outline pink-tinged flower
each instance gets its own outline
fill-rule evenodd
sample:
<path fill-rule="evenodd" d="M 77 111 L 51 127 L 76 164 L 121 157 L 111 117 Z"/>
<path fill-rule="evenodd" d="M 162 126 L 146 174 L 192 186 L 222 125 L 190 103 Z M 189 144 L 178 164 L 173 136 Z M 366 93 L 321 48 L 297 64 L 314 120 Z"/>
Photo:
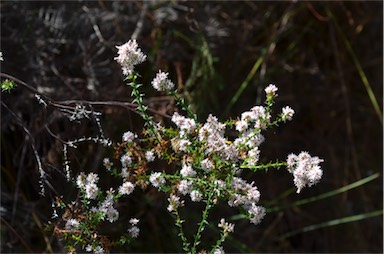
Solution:
<path fill-rule="evenodd" d="M 277 96 L 276 92 L 278 91 L 278 88 L 274 85 L 273 84 L 269 84 L 265 89 L 266 94 L 270 96 Z"/>
<path fill-rule="evenodd" d="M 154 152 L 149 150 L 150 151 L 146 151 L 145 156 L 146 160 L 149 162 L 153 162 L 155 160 L 155 156 Z"/>
<path fill-rule="evenodd" d="M 252 215 L 251 219 L 250 217 L 250 222 L 256 225 L 259 224 L 264 217 L 266 213 L 266 211 L 264 207 L 258 206 L 256 204 L 252 204 L 249 210 L 248 209 L 248 213 Z"/>
<path fill-rule="evenodd" d="M 129 40 L 128 42 L 120 46 L 115 46 L 118 50 L 118 56 L 114 58 L 122 67 L 123 73 L 125 75 L 130 75 L 133 73 L 135 65 L 137 65 L 145 61 L 146 57 L 138 47 L 136 40 Z"/>
<path fill-rule="evenodd" d="M 70 231 L 74 231 L 74 230 L 78 229 L 79 225 L 80 225 L 78 221 L 75 219 L 71 219 L 67 220 L 65 227 L 66 229 Z"/>
<path fill-rule="evenodd" d="M 127 154 L 124 154 L 121 158 L 120 160 L 123 167 L 128 167 L 130 166 L 132 162 L 132 158 Z"/>
<path fill-rule="evenodd" d="M 202 200 L 203 196 L 201 192 L 197 190 L 193 190 L 192 192 L 191 190 L 190 196 L 192 201 L 194 202 L 198 202 Z"/>
<path fill-rule="evenodd" d="M 181 198 L 180 197 L 173 194 L 171 194 L 170 197 L 169 199 L 168 197 L 169 205 L 167 209 L 169 212 L 176 211 L 178 207 L 182 206 L 184 205 L 184 201 L 179 199 Z"/>
<path fill-rule="evenodd" d="M 288 106 L 287 106 L 283 108 L 282 111 L 282 118 L 284 121 L 288 120 L 292 120 L 292 118 L 294 114 L 295 113 L 293 109 Z"/>
<path fill-rule="evenodd" d="M 191 191 L 193 187 L 193 182 L 188 180 L 181 180 L 178 187 L 179 192 L 183 195 L 186 195 L 191 192 Z"/>
<path fill-rule="evenodd" d="M 165 91 L 173 89 L 174 85 L 174 83 L 170 80 L 168 78 L 168 73 L 167 73 L 160 71 L 159 71 L 156 76 L 153 80 L 152 83 L 152 85 L 157 91 L 162 92 L 160 91 Z"/>
<path fill-rule="evenodd" d="M 130 131 L 128 131 L 124 133 L 122 137 L 122 140 L 125 142 L 133 142 L 134 138 L 138 137 L 137 136 L 137 135 Z"/>
<path fill-rule="evenodd" d="M 188 165 L 184 164 L 181 169 L 180 174 L 184 177 L 192 177 L 196 176 L 196 171 L 194 171 L 191 165 Z"/>
<path fill-rule="evenodd" d="M 201 166 L 203 170 L 207 170 L 208 171 L 213 170 L 214 166 L 214 163 L 208 158 L 205 159 L 201 161 Z"/>
<path fill-rule="evenodd" d="M 89 183 L 85 186 L 86 198 L 91 199 L 96 199 L 97 195 L 98 189 L 97 185 L 93 183 Z"/>
<path fill-rule="evenodd" d="M 298 155 L 290 154 L 287 159 L 288 171 L 293 174 L 294 178 L 294 183 L 297 189 L 297 194 L 306 186 L 310 187 L 315 184 L 319 182 L 323 174 L 323 172 L 318 164 L 324 161 L 318 157 L 311 157 L 308 152 L 302 152 Z"/>
<path fill-rule="evenodd" d="M 125 181 L 121 187 L 120 185 L 119 192 L 124 195 L 128 195 L 132 193 L 135 187 L 136 186 L 132 183 L 128 181 L 126 183 Z"/>
<path fill-rule="evenodd" d="M 155 172 L 151 174 L 149 180 L 154 187 L 160 187 L 164 185 L 166 181 L 164 177 L 163 177 L 161 172 Z"/>
<path fill-rule="evenodd" d="M 227 235 L 229 233 L 234 231 L 234 224 L 226 222 L 224 218 L 223 218 L 220 220 L 220 224 L 219 222 L 218 227 L 223 229 L 225 235 Z"/>
<path fill-rule="evenodd" d="M 129 222 L 132 226 L 137 225 L 140 220 L 136 218 L 131 218 L 129 221 Z"/>

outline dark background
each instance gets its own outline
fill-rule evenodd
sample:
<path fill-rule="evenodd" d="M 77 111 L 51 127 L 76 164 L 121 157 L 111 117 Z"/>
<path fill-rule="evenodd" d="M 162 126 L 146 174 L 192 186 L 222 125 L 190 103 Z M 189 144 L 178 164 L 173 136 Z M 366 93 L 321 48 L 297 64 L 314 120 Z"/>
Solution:
<path fill-rule="evenodd" d="M 280 210 L 269 212 L 260 225 L 254 226 L 245 220 L 237 221 L 234 236 L 224 244 L 226 252 L 383 252 L 383 194 L 382 190 L 383 150 L 382 108 L 383 102 L 383 1 L 295 1 L 273 2 L 249 1 L 219 2 L 180 1 L 176 2 L 107 1 L 40 2 L 1 1 L 1 49 L 4 59 L 1 63 L 1 72 L 17 77 L 55 101 L 79 100 L 131 102 L 130 90 L 124 83 L 119 65 L 113 59 L 117 51 L 114 45 L 120 45 L 135 35 L 141 48 L 148 56 L 148 61 L 138 67 L 143 84 L 149 84 L 158 69 L 166 70 L 203 122 L 210 112 L 223 120 L 235 117 L 264 100 L 263 88 L 272 82 L 279 87 L 275 111 L 288 104 L 296 111 L 293 121 L 266 132 L 266 141 L 261 148 L 261 161 L 284 160 L 289 153 L 307 151 L 324 159 L 322 182 L 298 195 L 294 191 L 291 175 L 284 170 L 261 172 L 246 176 L 257 184 L 261 193 L 261 204 L 269 208 L 280 206 Z M 70 122 L 57 108 L 40 106 L 32 92 L 19 83 L 11 93 L 2 92 L 1 125 L 1 252 L 64 252 L 63 243 L 44 228 L 52 215 L 50 191 L 44 198 L 39 196 L 39 175 L 30 140 L 19 123 L 29 130 L 50 182 L 58 193 L 70 198 L 77 195 L 60 172 L 62 165 L 62 143 L 47 131 L 46 126 L 64 141 L 97 134 L 95 121 Z M 138 241 L 124 249 L 111 250 L 123 252 L 182 252 L 173 223 L 166 209 L 166 197 L 156 192 L 150 192 L 145 196 L 132 197 L 121 207 L 127 216 L 141 217 L 141 235 Z M 140 131 L 142 122 L 130 109 L 112 106 L 94 106 L 94 110 L 102 112 L 101 122 L 106 136 L 115 141 L 121 141 L 121 134 L 127 130 Z M 87 144 L 71 152 L 73 173 L 102 170 L 101 160 L 112 153 L 99 145 Z M 142 88 L 147 95 L 145 103 L 157 111 L 172 114 L 175 105 L 172 99 L 157 93 L 147 85 Z M 304 205 L 294 205 L 295 201 L 322 195 L 370 176 L 378 176 L 356 188 Z M 235 213 L 224 204 L 212 213 L 212 218 Z M 192 207 L 185 215 L 193 221 L 199 214 L 198 207 Z M 305 233 L 304 227 L 322 224 L 319 228 Z"/>

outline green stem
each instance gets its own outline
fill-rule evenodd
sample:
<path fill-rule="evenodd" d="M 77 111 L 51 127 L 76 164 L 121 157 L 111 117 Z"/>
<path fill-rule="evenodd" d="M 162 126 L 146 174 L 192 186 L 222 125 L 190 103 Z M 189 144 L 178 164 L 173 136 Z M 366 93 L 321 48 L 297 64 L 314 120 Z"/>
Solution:
<path fill-rule="evenodd" d="M 212 203 L 214 195 L 214 189 L 211 188 L 209 191 L 207 200 L 206 201 L 206 206 L 204 210 L 202 215 L 202 219 L 198 225 L 199 225 L 197 232 L 194 238 L 194 242 L 191 251 L 192 254 L 196 253 L 196 249 L 200 242 L 202 232 L 204 231 L 205 227 L 208 223 L 207 219 L 209 214 L 209 212 L 212 207 Z"/>
<path fill-rule="evenodd" d="M 179 235 L 183 243 L 183 250 L 187 253 L 189 253 L 190 252 L 189 245 L 188 241 L 184 233 L 182 225 L 182 223 L 185 221 L 181 220 L 181 219 L 177 209 L 173 212 L 176 217 L 176 225 L 179 229 Z"/>
<path fill-rule="evenodd" d="M 226 234 L 223 232 L 222 231 L 221 236 L 219 240 L 218 239 L 215 245 L 210 252 L 211 254 L 215 252 L 214 251 L 220 247 L 221 247 L 222 244 L 225 240 L 228 235 L 229 234 Z"/>
<path fill-rule="evenodd" d="M 139 88 L 139 87 L 143 85 L 137 84 L 136 81 L 138 74 L 134 73 L 127 78 L 132 80 L 126 85 L 128 85 L 132 88 L 132 92 L 131 94 L 134 98 L 133 102 L 139 105 L 135 108 L 140 112 L 140 115 L 145 122 L 144 125 L 148 130 L 155 140 L 159 142 L 158 136 L 153 123 L 152 118 L 147 112 L 148 107 L 143 104 L 143 100 L 144 94 L 140 93 Z"/>
<path fill-rule="evenodd" d="M 253 166 L 246 165 L 244 162 L 241 166 L 240 164 L 240 168 L 245 169 L 250 169 L 254 171 L 261 169 L 266 169 L 266 170 L 272 167 L 273 168 L 278 168 L 278 169 L 283 166 L 287 166 L 288 164 L 285 162 L 274 162 L 276 163 L 269 162 L 271 163 L 261 165 Z"/>
<path fill-rule="evenodd" d="M 182 107 L 182 111 L 183 110 L 187 113 L 189 117 L 195 119 L 193 120 L 197 121 L 197 117 L 196 116 L 192 111 L 190 108 L 190 105 L 186 105 L 185 100 L 185 99 L 178 96 L 177 94 L 177 90 L 168 90 L 168 94 L 172 96 L 175 100 L 176 101 L 176 105 L 178 105 Z"/>

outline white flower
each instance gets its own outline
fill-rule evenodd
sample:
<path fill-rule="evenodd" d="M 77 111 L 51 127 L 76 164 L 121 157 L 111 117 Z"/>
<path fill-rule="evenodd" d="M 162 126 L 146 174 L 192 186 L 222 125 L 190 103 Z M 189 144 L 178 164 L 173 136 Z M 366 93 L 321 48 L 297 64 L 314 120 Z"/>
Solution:
<path fill-rule="evenodd" d="M 160 187 L 164 185 L 166 181 L 162 175 L 162 173 L 160 172 L 155 172 L 151 174 L 149 180 L 154 187 Z"/>
<path fill-rule="evenodd" d="M 129 221 L 129 222 L 132 226 L 137 225 L 140 220 L 136 218 L 131 218 Z"/>
<path fill-rule="evenodd" d="M 138 137 L 137 136 L 137 135 L 130 131 L 128 131 L 124 133 L 122 137 L 122 140 L 125 142 L 129 142 L 127 143 L 133 142 L 134 138 Z"/>
<path fill-rule="evenodd" d="M 180 201 L 180 197 L 173 194 L 171 194 L 170 197 L 169 199 L 168 197 L 169 205 L 167 208 L 167 209 L 169 212 L 176 211 L 179 206 L 183 206 L 184 205 L 184 201 Z"/>
<path fill-rule="evenodd" d="M 191 199 L 193 202 L 197 202 L 201 201 L 203 197 L 202 193 L 197 190 L 192 190 L 194 191 L 191 191 L 190 195 Z"/>
<path fill-rule="evenodd" d="M 104 253 L 104 249 L 100 246 L 98 246 L 94 248 L 94 254 L 103 254 Z"/>
<path fill-rule="evenodd" d="M 275 85 L 271 84 L 269 84 L 265 89 L 266 94 L 269 95 L 275 96 L 278 89 Z"/>
<path fill-rule="evenodd" d="M 289 172 L 292 172 L 294 168 L 294 166 L 295 166 L 298 159 L 298 157 L 294 154 L 292 153 L 288 155 L 287 160 L 287 164 L 288 164 L 287 168 Z"/>
<path fill-rule="evenodd" d="M 284 107 L 282 110 L 282 114 L 281 116 L 284 121 L 287 120 L 292 120 L 292 118 L 294 114 L 294 110 L 288 106 Z"/>
<path fill-rule="evenodd" d="M 121 174 L 123 178 L 128 178 L 130 175 L 130 171 L 129 173 L 128 168 L 124 167 L 121 169 Z"/>
<path fill-rule="evenodd" d="M 103 160 L 103 164 L 106 169 L 109 170 L 110 170 L 113 165 L 113 164 L 110 160 L 109 158 L 104 158 Z"/>
<path fill-rule="evenodd" d="M 208 158 L 205 159 L 201 161 L 201 165 L 202 169 L 207 170 L 208 170 L 208 171 L 213 169 L 214 167 L 214 163 Z"/>
<path fill-rule="evenodd" d="M 121 158 L 120 160 L 123 167 L 128 167 L 130 166 L 132 162 L 132 158 L 127 154 L 124 154 Z"/>
<path fill-rule="evenodd" d="M 190 141 L 185 139 L 181 139 L 179 142 L 179 150 L 185 152 L 187 152 L 188 145 L 189 147 L 191 144 L 191 142 Z"/>
<path fill-rule="evenodd" d="M 155 155 L 153 151 L 146 151 L 145 156 L 147 161 L 149 162 L 153 162 L 155 159 Z"/>
<path fill-rule="evenodd" d="M 121 187 L 120 185 L 119 192 L 124 195 L 128 195 L 132 193 L 135 187 L 136 186 L 132 183 L 128 181 L 126 183 L 125 181 Z"/>
<path fill-rule="evenodd" d="M 255 166 L 259 159 L 260 151 L 258 148 L 259 147 L 254 147 L 254 148 L 248 151 L 248 158 L 247 162 L 249 166 Z"/>
<path fill-rule="evenodd" d="M 192 177 L 196 176 L 196 171 L 194 171 L 191 165 L 188 165 L 184 164 L 180 172 L 180 174 L 184 177 Z"/>
<path fill-rule="evenodd" d="M 181 131 L 180 134 L 180 136 L 181 138 L 184 134 L 188 134 L 192 132 L 196 127 L 196 123 L 194 119 L 184 117 L 176 112 L 175 111 L 171 119 Z"/>
<path fill-rule="evenodd" d="M 129 227 L 128 231 L 132 238 L 137 238 L 139 235 L 140 229 L 136 226 L 134 226 L 130 228 Z"/>
<path fill-rule="evenodd" d="M 193 187 L 193 182 L 188 180 L 181 180 L 179 184 L 178 189 L 181 194 L 185 195 L 191 192 L 191 191 Z"/>
<path fill-rule="evenodd" d="M 86 251 L 89 252 L 91 252 L 93 249 L 92 245 L 88 244 L 86 247 Z"/>
<path fill-rule="evenodd" d="M 70 231 L 74 231 L 74 230 L 78 229 L 79 225 L 80 225 L 78 221 L 75 219 L 71 219 L 67 220 L 65 227 L 66 229 Z"/>
<path fill-rule="evenodd" d="M 219 222 L 218 227 L 223 229 L 225 235 L 227 235 L 229 233 L 234 231 L 234 224 L 226 222 L 224 218 L 223 218 L 220 220 L 220 224 Z"/>
<path fill-rule="evenodd" d="M 89 173 L 87 177 L 87 183 L 97 183 L 99 179 L 98 175 L 94 173 Z"/>
<path fill-rule="evenodd" d="M 86 197 L 86 198 L 91 199 L 96 199 L 97 195 L 98 189 L 97 185 L 93 183 L 87 183 L 85 187 Z"/>
<path fill-rule="evenodd" d="M 77 177 L 76 182 L 76 186 L 77 184 L 78 188 L 84 188 L 86 183 L 86 177 L 84 173 L 82 171 Z"/>
<path fill-rule="evenodd" d="M 239 120 L 241 121 L 237 121 L 236 124 L 236 130 L 240 132 L 244 132 L 248 127 L 248 122 L 244 120 Z"/>
<path fill-rule="evenodd" d="M 159 70 L 159 71 L 156 76 L 153 80 L 152 82 L 152 86 L 158 91 L 164 91 L 171 90 L 174 86 L 174 84 L 168 78 L 168 73 L 163 72 Z"/>
<path fill-rule="evenodd" d="M 124 75 L 128 75 L 132 74 L 134 70 L 134 66 L 139 64 L 145 61 L 146 57 L 141 51 L 137 44 L 136 40 L 129 40 L 128 42 L 120 46 L 115 46 L 118 50 L 118 56 L 114 58 L 122 67 L 123 73 Z"/>
<path fill-rule="evenodd" d="M 107 220 L 112 223 L 113 222 L 117 220 L 119 216 L 119 212 L 113 207 L 111 207 L 113 206 L 109 207 L 106 211 Z"/>
<path fill-rule="evenodd" d="M 297 194 L 306 186 L 310 187 L 315 184 L 322 178 L 323 172 L 318 164 L 324 161 L 318 157 L 311 157 L 308 152 L 302 152 L 298 155 L 290 154 L 287 159 L 288 171 L 293 174 L 294 178 L 294 183 L 297 189 Z"/>
<path fill-rule="evenodd" d="M 252 216 L 250 219 L 250 222 L 256 225 L 259 224 L 264 217 L 266 213 L 264 207 L 258 206 L 254 204 L 252 204 L 252 205 L 248 211 Z"/>
<path fill-rule="evenodd" d="M 214 254 L 225 254 L 225 252 L 223 248 L 224 247 L 220 247 L 216 249 L 215 249 L 213 253 Z"/>

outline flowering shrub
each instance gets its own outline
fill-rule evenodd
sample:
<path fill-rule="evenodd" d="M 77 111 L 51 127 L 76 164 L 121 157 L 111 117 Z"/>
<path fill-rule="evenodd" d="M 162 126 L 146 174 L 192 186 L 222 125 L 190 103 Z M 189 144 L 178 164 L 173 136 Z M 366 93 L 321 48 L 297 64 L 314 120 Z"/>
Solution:
<path fill-rule="evenodd" d="M 169 204 L 167 210 L 173 215 L 185 252 L 194 253 L 202 251 L 199 247 L 202 234 L 208 223 L 208 215 L 219 200 L 225 201 L 230 207 L 236 207 L 253 224 L 259 224 L 265 215 L 265 208 L 258 204 L 261 194 L 253 182 L 248 182 L 240 176 L 243 170 L 255 171 L 286 166 L 289 172 L 293 174 L 294 182 L 298 193 L 306 186 L 310 187 L 318 182 L 322 176 L 322 171 L 319 165 L 323 160 L 310 156 L 308 152 L 302 152 L 298 155 L 290 154 L 285 162 L 263 164 L 259 163 L 260 146 L 265 140 L 262 131 L 292 119 L 295 110 L 286 105 L 276 117 L 272 117 L 272 108 L 279 88 L 271 84 L 265 88 L 266 98 L 264 106 L 255 106 L 241 114 L 238 118 L 220 122 L 217 117 L 211 115 L 201 124 L 174 88 L 174 84 L 168 77 L 168 73 L 160 70 L 152 82 L 153 88 L 174 97 L 180 108 L 180 112 L 174 112 L 171 119 L 173 126 L 167 127 L 153 121 L 143 102 L 144 94 L 138 90 L 142 85 L 137 82 L 139 75 L 135 70 L 135 66 L 145 61 L 146 57 L 139 48 L 136 41 L 131 40 L 118 47 L 118 55 L 115 59 L 121 66 L 128 85 L 132 88 L 133 102 L 137 105 L 136 110 L 145 121 L 143 134 L 139 135 L 129 131 L 123 133 L 121 143 L 115 147 L 116 158 L 106 158 L 102 161 L 106 171 L 119 180 L 119 186 L 112 186 L 105 192 L 99 185 L 101 180 L 96 173 L 81 172 L 74 180 L 79 192 L 79 198 L 70 204 L 66 204 L 59 198 L 53 206 L 65 209 L 62 219 L 55 228 L 56 233 L 63 236 L 71 253 L 79 248 L 88 252 L 101 253 L 108 252 L 112 246 L 128 244 L 132 239 L 140 237 L 139 219 L 131 218 L 125 234 L 114 240 L 100 233 L 100 224 L 106 222 L 113 223 L 119 219 L 120 214 L 116 206 L 121 197 L 132 195 L 140 189 L 154 188 L 167 194 Z M 186 205 L 186 200 L 203 203 L 204 207 L 197 231 L 192 240 L 187 237 L 179 211 Z M 235 225 L 222 218 L 216 222 L 221 234 L 208 253 L 223 253 L 222 244 L 230 233 L 235 230 Z M 237 132 L 236 138 L 229 139 L 225 134 L 230 130 Z M 163 168 L 152 167 L 160 160 L 170 166 Z M 111 144 L 108 140 L 102 138 L 94 142 L 100 142 L 107 146 Z M 67 175 L 70 180 L 69 169 Z"/>

